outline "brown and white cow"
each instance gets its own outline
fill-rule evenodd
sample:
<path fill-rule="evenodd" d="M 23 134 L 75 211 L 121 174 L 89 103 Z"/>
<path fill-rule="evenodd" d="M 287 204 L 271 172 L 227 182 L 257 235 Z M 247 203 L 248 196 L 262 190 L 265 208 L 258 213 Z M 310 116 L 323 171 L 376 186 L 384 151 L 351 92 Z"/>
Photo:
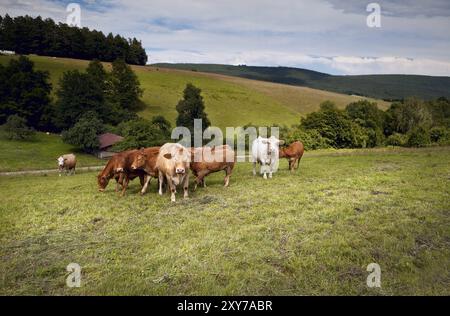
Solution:
<path fill-rule="evenodd" d="M 196 178 L 195 185 L 195 189 L 201 184 L 206 187 L 205 177 L 212 173 L 221 171 L 225 171 L 226 175 L 224 181 L 224 186 L 228 188 L 230 179 L 235 163 L 235 153 L 231 147 L 227 145 L 222 146 L 216 146 L 212 148 L 208 147 L 195 148 L 191 148 L 191 170 Z"/>
<path fill-rule="evenodd" d="M 69 172 L 72 176 L 75 172 L 77 162 L 76 157 L 74 154 L 65 154 L 67 155 L 63 155 L 58 158 L 57 157 L 59 172 L 60 172 L 59 177 L 64 170 L 66 174 L 69 174 Z"/>
<path fill-rule="evenodd" d="M 138 154 L 134 156 L 134 159 L 131 165 L 131 171 L 143 170 L 147 175 L 147 179 L 141 191 L 141 195 L 145 194 L 147 190 L 149 184 L 152 178 L 158 178 L 158 171 L 156 168 L 156 161 L 161 147 L 152 147 L 148 148 L 143 148 L 139 150 Z"/>
<path fill-rule="evenodd" d="M 159 184 L 159 194 L 163 196 L 163 186 L 165 179 L 171 192 L 171 201 L 175 203 L 176 186 L 181 185 L 184 191 L 184 198 L 188 198 L 189 174 L 191 155 L 191 151 L 179 144 L 175 143 L 167 143 L 160 148 L 156 163 L 156 169 L 158 170 Z"/>
<path fill-rule="evenodd" d="M 289 163 L 289 169 L 291 172 L 298 169 L 300 161 L 304 153 L 304 147 L 303 143 L 299 141 L 295 141 L 288 146 L 280 149 L 279 153 L 279 157 L 288 159 Z"/>
<path fill-rule="evenodd" d="M 110 179 L 114 178 L 117 182 L 116 187 L 116 193 L 119 189 L 119 185 L 121 185 L 122 189 L 121 195 L 123 196 L 128 186 L 130 180 L 133 180 L 139 176 L 141 185 L 143 187 L 147 179 L 146 171 L 140 170 L 132 170 L 131 165 L 135 157 L 138 153 L 138 150 L 131 150 L 115 154 L 108 162 L 103 171 L 99 174 L 97 178 L 99 191 L 102 192 L 106 189 Z"/>

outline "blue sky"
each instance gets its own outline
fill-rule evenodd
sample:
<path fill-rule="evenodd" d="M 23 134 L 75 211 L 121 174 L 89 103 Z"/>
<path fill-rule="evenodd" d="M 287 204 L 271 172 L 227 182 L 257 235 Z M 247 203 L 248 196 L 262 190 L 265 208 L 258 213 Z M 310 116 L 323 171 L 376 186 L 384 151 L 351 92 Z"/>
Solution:
<path fill-rule="evenodd" d="M 369 28 L 365 20 L 369 14 L 366 10 L 368 4 L 375 1 L 345 0 L 315 0 L 311 1 L 293 0 L 137 0 L 133 1 L 119 0 L 87 0 L 78 2 L 81 6 L 81 20 L 82 26 L 139 38 L 147 50 L 150 63 L 161 62 L 183 62 L 286 66 L 300 67 L 329 73 L 350 75 L 357 74 L 388 73 L 416 74 L 450 76 L 450 0 L 403 0 L 377 1 L 381 8 L 381 28 Z M 66 20 L 66 5 L 75 1 L 37 0 L 0 0 L 0 14 L 43 16 L 62 22 Z"/>

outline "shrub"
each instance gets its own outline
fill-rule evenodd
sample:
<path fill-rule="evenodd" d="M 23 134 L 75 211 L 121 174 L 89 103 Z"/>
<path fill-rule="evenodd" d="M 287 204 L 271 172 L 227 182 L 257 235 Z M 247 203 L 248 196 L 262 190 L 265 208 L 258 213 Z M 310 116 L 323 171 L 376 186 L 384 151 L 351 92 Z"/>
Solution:
<path fill-rule="evenodd" d="M 331 141 L 321 136 L 317 130 L 303 130 L 298 128 L 294 128 L 289 131 L 284 139 L 286 141 L 286 145 L 296 141 L 300 141 L 304 144 L 305 150 L 312 150 L 330 148 L 331 146 Z"/>
<path fill-rule="evenodd" d="M 125 138 L 122 142 L 114 146 L 114 150 L 120 151 L 139 148 L 144 147 L 148 147 L 159 146 L 170 140 L 167 137 L 166 131 L 161 130 L 158 124 L 154 123 L 144 119 L 137 119 L 122 123 L 117 127 L 117 130 L 121 131 L 121 135 Z"/>
<path fill-rule="evenodd" d="M 407 141 L 407 136 L 403 134 L 397 133 L 395 133 L 391 135 L 386 139 L 386 145 L 391 146 L 405 146 Z"/>
<path fill-rule="evenodd" d="M 11 140 L 23 140 L 31 138 L 35 133 L 35 131 L 26 125 L 26 119 L 17 115 L 10 115 L 7 121 L 3 126 L 7 138 Z"/>
<path fill-rule="evenodd" d="M 431 143 L 430 134 L 428 130 L 423 127 L 419 127 L 415 128 L 408 134 L 408 138 L 407 145 L 410 147 L 423 147 L 428 145 Z"/>
<path fill-rule="evenodd" d="M 99 146 L 98 135 L 103 132 L 104 128 L 102 121 L 100 120 L 94 112 L 86 112 L 80 119 L 72 128 L 67 131 L 63 131 L 62 138 L 64 142 L 78 147 L 87 152 L 93 152 L 98 149 Z"/>
<path fill-rule="evenodd" d="M 450 144 L 450 130 L 444 127 L 435 127 L 430 130 L 430 138 L 433 143 L 437 143 L 443 145 Z"/>

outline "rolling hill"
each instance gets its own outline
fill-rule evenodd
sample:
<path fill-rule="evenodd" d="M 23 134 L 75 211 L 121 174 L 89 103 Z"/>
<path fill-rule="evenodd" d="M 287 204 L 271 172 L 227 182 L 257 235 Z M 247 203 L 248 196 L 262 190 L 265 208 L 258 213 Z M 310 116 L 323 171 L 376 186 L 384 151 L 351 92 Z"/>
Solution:
<path fill-rule="evenodd" d="M 205 100 L 206 110 L 213 125 L 223 128 L 229 126 L 240 126 L 250 123 L 257 125 L 281 124 L 290 125 L 298 123 L 302 115 L 317 110 L 321 102 L 328 100 L 334 101 L 338 107 L 343 108 L 349 103 L 361 99 L 360 97 L 341 94 L 303 87 L 281 84 L 222 75 L 146 66 L 132 66 L 138 77 L 144 90 L 143 100 L 146 105 L 145 109 L 139 114 L 143 117 L 150 118 L 156 115 L 163 115 L 174 124 L 177 114 L 175 107 L 181 98 L 185 85 L 190 82 L 202 89 L 202 94 Z M 54 92 L 57 87 L 59 79 L 66 70 L 84 70 L 87 66 L 89 61 L 62 58 L 46 57 L 30 55 L 37 69 L 49 71 Z M 6 64 L 10 58 L 16 57 L 0 56 L 0 64 Z M 386 107 L 390 104 L 382 101 L 377 101 L 381 109 Z M 106 68 L 111 68 L 110 64 L 105 64 Z"/>
<path fill-rule="evenodd" d="M 153 66 L 160 67 L 221 74 L 257 80 L 307 87 L 351 95 L 357 95 L 386 100 L 396 100 L 414 96 L 427 100 L 438 98 L 443 96 L 450 97 L 450 77 L 441 77 L 410 75 L 369 75 L 347 76 L 336 76 L 304 69 L 285 67 L 273 67 L 237 66 L 213 64 L 154 64 Z"/>

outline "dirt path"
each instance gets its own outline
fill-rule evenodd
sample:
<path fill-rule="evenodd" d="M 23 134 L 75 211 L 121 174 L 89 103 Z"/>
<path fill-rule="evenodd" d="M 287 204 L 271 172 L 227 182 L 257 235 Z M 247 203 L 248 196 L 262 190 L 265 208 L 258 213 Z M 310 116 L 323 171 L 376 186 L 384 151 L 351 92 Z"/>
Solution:
<path fill-rule="evenodd" d="M 29 170 L 25 171 L 5 172 L 0 172 L 0 177 L 3 176 L 11 176 L 32 175 L 41 175 L 48 174 L 59 173 L 59 169 L 50 169 L 48 170 Z M 97 171 L 101 170 L 105 167 L 103 166 L 94 166 L 90 167 L 81 167 L 76 169 L 77 172 L 81 171 L 82 172 Z"/>

